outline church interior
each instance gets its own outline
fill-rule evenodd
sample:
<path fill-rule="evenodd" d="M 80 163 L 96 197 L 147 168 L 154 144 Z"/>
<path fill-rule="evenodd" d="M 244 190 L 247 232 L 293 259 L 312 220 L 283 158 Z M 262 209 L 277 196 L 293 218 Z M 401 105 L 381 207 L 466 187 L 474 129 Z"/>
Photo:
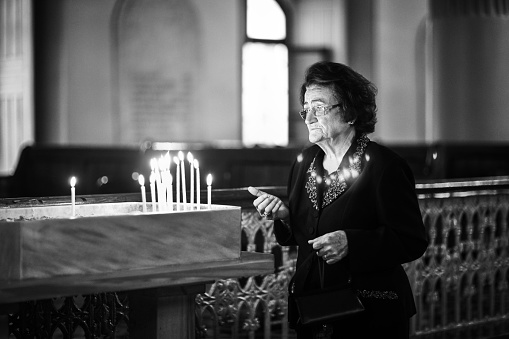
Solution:
<path fill-rule="evenodd" d="M 299 92 L 306 68 L 321 59 L 347 64 L 377 85 L 378 122 L 371 139 L 394 150 L 407 161 L 416 180 L 416 192 L 430 244 L 423 257 L 405 266 L 415 297 L 418 313 L 411 319 L 410 338 L 509 338 L 509 142 L 507 109 L 509 105 L 509 0 L 0 0 L 0 271 L 6 272 L 0 279 L 0 338 L 296 338 L 287 323 L 287 287 L 295 268 L 296 248 L 277 245 L 270 222 L 259 217 L 246 187 L 255 186 L 287 199 L 286 188 L 290 166 L 303 149 L 310 146 L 307 129 L 300 116 Z M 169 219 L 140 218 L 138 222 L 101 216 L 79 227 L 107 227 L 93 252 L 80 247 L 80 238 L 62 230 L 50 251 L 43 246 L 34 251 L 29 241 L 38 236 L 27 230 L 26 256 L 22 228 L 62 228 L 74 222 L 75 212 L 88 214 L 95 205 L 155 207 L 151 177 L 152 161 L 171 154 L 167 170 L 175 175 L 182 152 L 190 163 L 181 158 L 182 195 L 209 209 L 201 213 L 162 213 Z M 174 222 L 173 247 L 143 251 L 148 263 L 133 250 L 149 246 L 167 231 L 157 226 Z M 74 216 L 53 224 L 44 217 L 35 226 L 23 214 L 39 208 L 56 215 L 72 207 Z M 58 271 L 56 263 L 69 266 L 74 259 L 84 271 Z M 178 243 L 193 237 L 195 247 L 182 249 Z M 177 247 L 186 260 L 167 261 L 160 256 L 176 257 Z M 118 227 L 121 221 L 132 228 Z"/>

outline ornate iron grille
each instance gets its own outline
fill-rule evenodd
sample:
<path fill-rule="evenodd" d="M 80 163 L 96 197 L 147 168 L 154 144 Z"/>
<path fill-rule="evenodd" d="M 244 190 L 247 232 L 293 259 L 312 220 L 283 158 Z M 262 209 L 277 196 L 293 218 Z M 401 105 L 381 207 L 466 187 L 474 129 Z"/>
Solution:
<path fill-rule="evenodd" d="M 128 338 L 127 326 L 129 319 L 128 313 L 129 309 L 126 295 L 121 293 L 103 293 L 97 294 L 27 302 L 19 304 L 19 311 L 9 317 L 9 327 L 10 335 L 16 338 L 62 338 L 66 339 L 75 338 Z"/>
<path fill-rule="evenodd" d="M 412 320 L 412 337 L 427 338 L 482 338 L 509 332 L 509 263 L 508 246 L 509 192 L 487 192 L 420 196 L 421 213 L 430 238 L 430 245 L 422 258 L 405 267 L 412 283 L 419 313 Z M 279 246 L 275 241 L 271 222 L 262 219 L 249 207 L 243 209 L 241 226 L 243 250 L 275 254 L 275 273 L 266 276 L 219 280 L 207 288 L 207 292 L 196 296 L 196 338 L 292 338 L 292 334 L 287 325 L 287 286 L 295 265 L 295 248 Z M 126 294 L 116 293 L 101 294 L 21 303 L 19 312 L 9 316 L 10 336 L 14 338 L 128 338 L 129 306 Z"/>
<path fill-rule="evenodd" d="M 429 233 L 430 244 L 424 256 L 416 262 L 416 273 L 414 289 L 418 308 L 418 314 L 415 320 L 415 334 L 428 334 L 460 329 L 475 328 L 479 337 L 509 332 L 508 318 L 509 314 L 508 281 L 509 258 L 508 253 L 508 219 L 509 195 L 472 196 L 443 199 L 421 199 L 421 210 L 424 222 Z"/>

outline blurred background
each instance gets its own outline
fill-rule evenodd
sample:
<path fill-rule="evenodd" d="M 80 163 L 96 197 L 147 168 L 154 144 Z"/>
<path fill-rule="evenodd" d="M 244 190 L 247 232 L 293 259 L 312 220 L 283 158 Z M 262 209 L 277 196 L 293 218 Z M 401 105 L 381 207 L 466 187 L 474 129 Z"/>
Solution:
<path fill-rule="evenodd" d="M 82 0 L 0 0 L 0 197 L 68 194 L 70 175 L 78 176 L 77 194 L 134 192 L 138 189 L 137 174 L 150 172 L 149 159 L 169 151 L 192 151 L 202 163 L 203 172 L 213 172 L 215 188 L 286 184 L 286 173 L 296 154 L 307 145 L 307 129 L 297 113 L 300 108 L 298 96 L 305 69 L 315 61 L 328 60 L 348 64 L 378 86 L 379 121 L 372 139 L 392 147 L 409 161 L 418 180 L 460 177 L 476 177 L 508 174 L 509 76 L 509 1 L 501 0 Z"/>
<path fill-rule="evenodd" d="M 202 194 L 207 173 L 213 174 L 214 202 L 243 207 L 241 250 L 275 253 L 278 276 L 266 276 L 267 285 L 232 281 L 243 293 L 220 297 L 221 290 L 238 291 L 221 282 L 204 295 L 201 310 L 219 309 L 210 319 L 203 313 L 198 327 L 218 334 L 220 325 L 227 328 L 225 337 L 255 337 L 255 333 L 281 332 L 280 338 L 288 338 L 284 292 L 294 266 L 293 249 L 277 246 L 270 226 L 252 207 L 252 198 L 243 188 L 253 184 L 283 196 L 290 165 L 308 143 L 307 130 L 299 115 L 299 90 L 306 68 L 319 59 L 348 64 L 378 86 L 378 123 L 371 139 L 390 147 L 407 160 L 417 180 L 416 190 L 431 243 L 424 257 L 407 267 L 419 312 L 412 322 L 411 333 L 420 338 L 496 338 L 507 338 L 509 301 L 508 238 L 509 132 L 509 0 L 0 0 L 0 199 L 4 207 L 19 204 L 69 203 L 71 176 L 77 177 L 76 194 L 80 203 L 91 202 L 94 194 L 98 200 L 140 196 L 139 174 L 149 177 L 151 159 L 190 151 L 200 164 Z M 117 305 L 114 297 L 109 309 L 118 311 L 115 317 L 96 311 L 95 328 L 115 331 L 112 320 L 129 307 Z M 255 301 L 247 319 L 223 312 L 225 302 L 246 306 L 246 298 Z M 32 313 L 21 310 L 14 318 L 12 328 L 23 328 Z M 40 333 L 41 325 L 72 319 L 64 308 L 61 316 L 34 323 Z M 7 316 L 0 316 L 0 324 L 8 325 Z M 209 327 L 206 319 L 218 321 Z M 54 199 L 20 197 L 50 197 Z"/>

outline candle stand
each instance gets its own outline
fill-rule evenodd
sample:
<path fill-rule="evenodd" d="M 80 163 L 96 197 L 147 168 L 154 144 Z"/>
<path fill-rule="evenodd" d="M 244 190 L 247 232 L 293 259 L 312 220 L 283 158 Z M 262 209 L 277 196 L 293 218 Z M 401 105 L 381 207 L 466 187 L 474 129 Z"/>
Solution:
<path fill-rule="evenodd" d="M 129 330 L 130 338 L 194 338 L 194 296 L 205 291 L 205 285 L 219 279 L 272 273 L 274 268 L 273 258 L 271 254 L 241 252 L 240 248 L 241 236 L 241 207 L 222 205 L 213 205 L 208 209 L 178 211 L 166 212 L 142 212 L 142 204 L 138 202 L 110 203 L 76 205 L 76 217 L 70 218 L 70 205 L 0 208 L 0 316 L 0 338 L 8 338 L 7 314 L 13 312 L 19 302 L 82 294 L 121 291 L 129 291 L 130 307 L 132 311 Z"/>

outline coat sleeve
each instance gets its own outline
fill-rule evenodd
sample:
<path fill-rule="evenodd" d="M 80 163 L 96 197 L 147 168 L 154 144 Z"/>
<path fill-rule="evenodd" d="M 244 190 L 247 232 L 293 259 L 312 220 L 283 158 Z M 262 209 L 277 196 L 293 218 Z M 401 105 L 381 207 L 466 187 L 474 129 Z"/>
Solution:
<path fill-rule="evenodd" d="M 384 169 L 379 179 L 375 184 L 376 209 L 376 223 L 375 227 L 369 227 L 362 229 L 346 229 L 349 251 L 348 258 L 351 270 L 361 272 L 383 270 L 418 259 L 425 251 L 428 244 L 427 235 L 424 227 L 416 194 L 414 177 L 409 167 L 402 159 L 392 160 Z"/>
<path fill-rule="evenodd" d="M 274 234 L 278 243 L 282 246 L 296 246 L 297 244 L 295 239 L 291 230 L 291 223 L 292 225 L 291 217 L 292 214 L 290 210 L 290 225 L 286 225 L 286 224 L 279 220 L 274 220 Z M 295 184 L 295 179 L 298 161 L 294 161 L 291 167 L 290 174 L 288 179 L 287 192 L 287 196 L 290 197 L 292 189 Z"/>
<path fill-rule="evenodd" d="M 278 243 L 282 246 L 292 246 L 297 245 L 290 228 L 282 222 L 279 220 L 275 220 L 274 223 L 274 234 Z"/>

